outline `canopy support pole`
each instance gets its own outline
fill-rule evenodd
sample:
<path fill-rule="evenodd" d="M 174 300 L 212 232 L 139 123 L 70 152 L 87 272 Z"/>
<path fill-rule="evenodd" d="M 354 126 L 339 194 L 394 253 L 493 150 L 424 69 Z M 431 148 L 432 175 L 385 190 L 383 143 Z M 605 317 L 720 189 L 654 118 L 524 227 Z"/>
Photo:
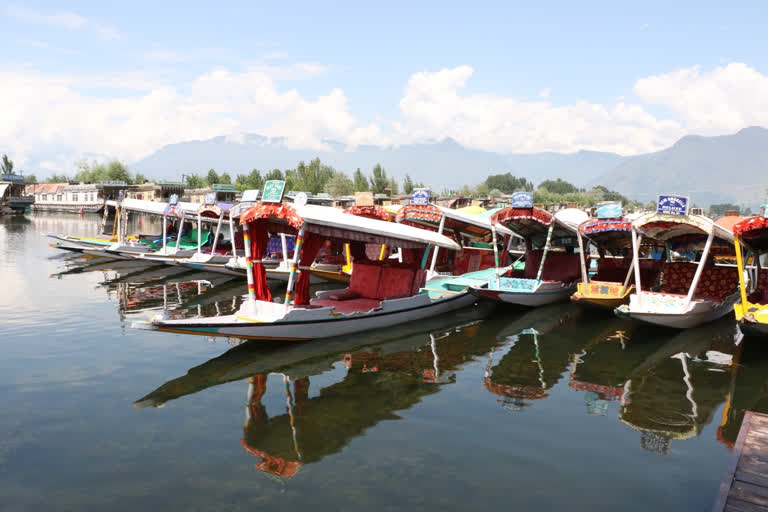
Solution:
<path fill-rule="evenodd" d="M 201 215 L 198 211 L 197 220 L 197 253 L 200 254 L 201 252 L 201 240 L 202 242 L 201 233 L 202 223 L 201 219 Z"/>
<path fill-rule="evenodd" d="M 287 249 L 286 236 L 284 233 L 280 233 L 281 243 L 282 252 L 283 258 L 283 263 L 285 267 L 288 267 L 289 261 L 287 253 Z"/>
<path fill-rule="evenodd" d="M 434 274 L 439 248 L 438 246 L 435 246 L 433 252 L 432 259 L 429 272 L 429 278 Z M 444 229 L 445 219 L 444 213 L 441 218 L 437 233 L 442 234 Z"/>
<path fill-rule="evenodd" d="M 232 253 L 233 259 L 236 265 L 237 259 L 236 245 L 235 238 L 235 234 L 233 218 L 230 216 L 229 223 L 230 237 L 230 241 L 232 248 Z"/>
<path fill-rule="evenodd" d="M 297 269 L 304 237 L 306 224 L 302 224 L 296 237 L 294 256 L 291 265 L 285 298 L 285 305 L 287 306 L 291 299 L 295 284 Z"/>
<path fill-rule="evenodd" d="M 580 231 L 577 231 L 577 238 L 579 246 L 580 254 L 581 269 L 582 281 L 584 288 L 585 293 L 588 282 L 588 278 L 586 264 L 583 239 Z"/>
<path fill-rule="evenodd" d="M 162 253 L 165 254 L 166 252 L 167 240 L 166 242 L 167 232 L 167 216 L 163 214 L 163 220 L 162 241 Z"/>
<path fill-rule="evenodd" d="M 224 214 L 223 210 L 218 220 L 217 226 L 212 246 L 211 251 L 211 255 L 214 255 L 217 244 L 218 238 L 220 233 L 220 229 L 222 224 Z"/>
<path fill-rule="evenodd" d="M 182 235 L 184 222 L 184 218 L 185 216 L 183 212 L 180 218 L 179 219 L 179 226 L 177 230 L 177 235 L 176 239 L 175 252 L 178 252 Z"/>
<path fill-rule="evenodd" d="M 551 247 L 551 240 L 555 224 L 555 220 L 553 219 L 549 227 L 543 251 L 542 257 L 538 271 L 536 280 L 540 281 L 542 276 L 545 263 L 547 255 Z"/>
<path fill-rule="evenodd" d="M 253 267 L 250 243 L 249 229 L 249 225 L 245 224 L 243 228 L 243 233 L 244 247 L 246 271 L 248 290 L 248 298 L 251 303 L 255 302 L 255 291 L 254 280 L 252 272 Z"/>
<path fill-rule="evenodd" d="M 633 273 L 634 265 L 630 265 L 630 267 L 628 270 L 627 274 L 623 283 L 623 286 L 620 294 L 623 298 L 624 293 L 625 293 L 628 286 Z M 638 245 L 642 239 L 642 235 L 638 235 Z"/>
<path fill-rule="evenodd" d="M 636 287 L 635 292 L 637 295 L 639 303 L 641 302 L 642 296 L 640 295 L 641 291 L 640 268 L 639 267 L 639 245 L 640 241 L 638 235 L 633 225 L 631 232 L 632 243 L 633 249 L 633 258 L 632 267 L 634 268 L 635 278 L 635 285 Z"/>
<path fill-rule="evenodd" d="M 492 240 L 494 254 L 495 266 L 495 272 L 496 288 L 498 289 L 500 285 L 500 269 L 498 249 L 497 240 L 497 233 L 495 225 L 493 223 L 491 224 Z"/>
<path fill-rule="evenodd" d="M 747 296 L 744 277 L 744 273 L 745 271 L 740 241 L 738 235 L 734 236 L 734 241 L 736 256 L 738 272 L 740 291 L 742 306 L 742 315 L 747 312 Z"/>
<path fill-rule="evenodd" d="M 684 304 L 683 313 L 687 310 L 692 299 L 699 281 L 708 257 L 711 246 L 714 236 L 714 228 L 708 237 L 702 255 L 699 262 L 692 282 Z"/>

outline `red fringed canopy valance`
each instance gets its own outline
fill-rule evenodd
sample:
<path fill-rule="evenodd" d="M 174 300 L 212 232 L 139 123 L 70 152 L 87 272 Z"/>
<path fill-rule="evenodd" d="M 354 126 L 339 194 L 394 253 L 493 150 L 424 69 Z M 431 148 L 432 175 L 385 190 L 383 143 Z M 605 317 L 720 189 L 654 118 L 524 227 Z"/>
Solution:
<path fill-rule="evenodd" d="M 424 223 L 438 225 L 443 215 L 442 211 L 436 206 L 429 204 L 424 205 L 406 205 L 399 210 L 396 217 L 396 221 L 408 225 Z M 422 227 L 421 225 L 417 225 L 417 227 Z"/>
<path fill-rule="evenodd" d="M 509 221 L 520 220 L 533 220 L 545 225 L 549 225 L 553 219 L 553 215 L 546 211 L 536 207 L 528 208 L 518 208 L 508 207 L 500 210 L 493 214 L 491 221 L 499 224 L 506 225 Z"/>
<path fill-rule="evenodd" d="M 631 221 L 623 217 L 622 218 L 612 219 L 592 219 L 580 225 L 578 230 L 584 235 L 589 235 L 597 233 L 609 232 L 613 231 L 626 232 L 631 231 Z"/>
<path fill-rule="evenodd" d="M 759 230 L 763 230 L 768 228 L 768 218 L 764 217 L 752 217 L 741 221 L 734 225 L 732 230 L 735 235 L 741 235 L 748 231 Z"/>
<path fill-rule="evenodd" d="M 355 216 L 387 221 L 389 220 L 389 213 L 385 209 L 380 206 L 375 205 L 371 206 L 361 206 L 355 205 L 344 210 L 344 213 L 350 214 Z"/>
<path fill-rule="evenodd" d="M 240 216 L 240 224 L 243 225 L 258 219 L 280 219 L 297 230 L 300 229 L 304 222 L 292 205 L 285 203 L 265 203 L 261 202 L 249 208 Z"/>

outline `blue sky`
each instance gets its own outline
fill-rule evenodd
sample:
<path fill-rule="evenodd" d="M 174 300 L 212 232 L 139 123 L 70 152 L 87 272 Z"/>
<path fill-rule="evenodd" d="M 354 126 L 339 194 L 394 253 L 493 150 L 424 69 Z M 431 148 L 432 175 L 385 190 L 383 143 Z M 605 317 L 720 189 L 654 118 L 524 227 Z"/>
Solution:
<path fill-rule="evenodd" d="M 0 146 L 19 149 L 22 160 L 52 167 L 89 154 L 135 159 L 160 146 L 187 137 L 213 135 L 205 126 L 226 130 L 290 136 L 297 131 L 296 145 L 318 144 L 323 137 L 354 143 L 396 143 L 451 136 L 466 145 L 497 151 L 575 150 L 581 147 L 630 153 L 658 149 L 686 133 L 716 134 L 733 132 L 744 124 L 768 124 L 768 89 L 764 88 L 768 62 L 768 1 L 746 2 L 564 2 L 389 2 L 373 5 L 363 2 L 256 3 L 134 2 L 0 3 L 2 65 L 18 89 L 0 90 L 27 114 L 49 105 L 50 133 L 33 138 L 34 126 L 0 129 Z M 124 137 L 143 139 L 135 145 L 110 143 L 95 136 L 112 128 Z M 149 102 L 129 103 L 169 93 L 175 98 L 162 100 L 156 124 Z M 78 130 L 75 109 L 94 125 L 78 135 L 89 144 L 66 135 Z M 182 128 L 170 119 L 206 103 L 212 112 L 190 114 Z M 202 91 L 198 80 L 217 70 L 229 74 Z M 261 76 L 269 83 L 251 91 L 248 83 Z M 540 120 L 533 124 L 513 115 L 518 111 Z M 754 103 L 735 97 L 753 89 Z M 638 89 L 638 81 L 651 77 L 663 77 Z M 634 143 L 604 136 L 613 130 Z M 423 73 L 421 83 L 408 88 L 417 73 Z M 496 115 L 510 108 L 509 123 Z M 164 128 L 148 137 L 155 125 L 165 123 Z M 715 101 L 717 113 L 703 113 Z M 57 87 L 67 88 L 67 94 L 51 93 Z M 319 99 L 341 92 L 326 104 Z M 696 72 L 670 77 L 683 69 Z M 603 108 L 596 119 L 588 112 Z M 441 70 L 466 70 L 438 75 Z"/>

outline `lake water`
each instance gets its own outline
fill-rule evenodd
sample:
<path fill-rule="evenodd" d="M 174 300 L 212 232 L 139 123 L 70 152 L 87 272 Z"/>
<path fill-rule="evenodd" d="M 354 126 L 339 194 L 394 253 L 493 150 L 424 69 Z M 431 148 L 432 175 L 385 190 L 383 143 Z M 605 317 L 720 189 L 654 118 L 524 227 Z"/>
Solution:
<path fill-rule="evenodd" d="M 0 217 L 0 404 L 0 510 L 229 510 L 286 509 L 309 506 L 325 510 L 475 509 L 497 507 L 519 510 L 708 510 L 711 506 L 746 409 L 768 412 L 768 358 L 758 338 L 735 345 L 732 318 L 684 333 L 652 328 L 569 304 L 523 311 L 482 305 L 448 316 L 380 332 L 302 344 L 249 342 L 132 330 L 129 321 L 162 312 L 213 315 L 230 313 L 240 305 L 246 285 L 221 276 L 191 272 L 172 275 L 173 268 L 87 260 L 49 247 L 45 232 L 91 235 L 98 229 L 99 216 L 35 215 Z M 146 224 L 133 226 L 146 232 L 157 226 Z"/>

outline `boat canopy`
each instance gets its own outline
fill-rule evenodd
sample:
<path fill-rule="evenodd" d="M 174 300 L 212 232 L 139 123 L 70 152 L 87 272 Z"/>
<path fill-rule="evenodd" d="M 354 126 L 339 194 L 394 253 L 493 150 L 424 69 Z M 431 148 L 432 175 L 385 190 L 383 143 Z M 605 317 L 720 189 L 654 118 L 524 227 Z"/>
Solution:
<path fill-rule="evenodd" d="M 579 225 L 579 233 L 600 247 L 607 249 L 612 252 L 626 248 L 630 248 L 632 244 L 631 238 L 632 222 L 637 215 L 632 216 L 624 216 L 616 218 L 596 218 L 588 220 Z"/>
<path fill-rule="evenodd" d="M 676 215 L 657 213 L 643 214 L 633 222 L 633 227 L 638 231 L 642 231 L 644 235 L 664 242 L 687 235 L 708 235 L 713 234 L 715 238 L 733 243 L 733 233 L 704 216 L 696 215 Z"/>
<path fill-rule="evenodd" d="M 547 236 L 550 225 L 554 224 L 552 232 L 552 239 L 572 237 L 577 234 L 579 224 L 587 218 L 587 214 L 580 210 L 574 209 L 563 209 L 554 214 L 535 206 L 527 208 L 506 207 L 493 214 L 490 220 L 495 224 L 503 226 L 525 239 L 537 242 L 543 242 Z"/>
<path fill-rule="evenodd" d="M 733 231 L 734 235 L 739 237 L 740 241 L 748 247 L 753 250 L 762 252 L 768 250 L 768 217 L 756 216 L 741 221 L 733 226 Z"/>
<path fill-rule="evenodd" d="M 1 200 L 4 196 L 7 190 L 10 186 L 10 184 L 6 183 L 0 183 L 0 198 Z"/>
<path fill-rule="evenodd" d="M 120 203 L 114 200 L 107 200 L 106 205 L 110 207 L 116 207 L 119 205 L 130 211 L 153 215 L 166 216 L 171 212 L 167 211 L 168 204 L 154 201 L 126 198 Z M 177 216 L 184 214 L 196 214 L 200 207 L 199 203 L 179 202 L 176 205 L 180 211 Z"/>
<path fill-rule="evenodd" d="M 285 232 L 298 231 L 303 225 L 306 231 L 328 237 L 360 242 L 385 244 L 405 248 L 422 248 L 427 245 L 456 250 L 461 249 L 457 243 L 443 235 L 410 226 L 346 214 L 342 211 L 334 208 L 314 205 L 293 205 L 285 203 L 257 203 L 239 216 L 241 225 L 260 219 L 268 220 L 276 232 Z"/>
<path fill-rule="evenodd" d="M 416 226 L 433 231 L 437 231 L 443 217 L 445 217 L 444 229 L 456 233 L 461 233 L 473 237 L 483 237 L 492 232 L 492 224 L 489 218 L 452 209 L 429 204 L 424 205 L 407 205 L 401 208 L 397 214 L 396 222 Z M 514 235 L 513 231 L 503 226 L 497 226 L 497 232 L 506 235 Z"/>

